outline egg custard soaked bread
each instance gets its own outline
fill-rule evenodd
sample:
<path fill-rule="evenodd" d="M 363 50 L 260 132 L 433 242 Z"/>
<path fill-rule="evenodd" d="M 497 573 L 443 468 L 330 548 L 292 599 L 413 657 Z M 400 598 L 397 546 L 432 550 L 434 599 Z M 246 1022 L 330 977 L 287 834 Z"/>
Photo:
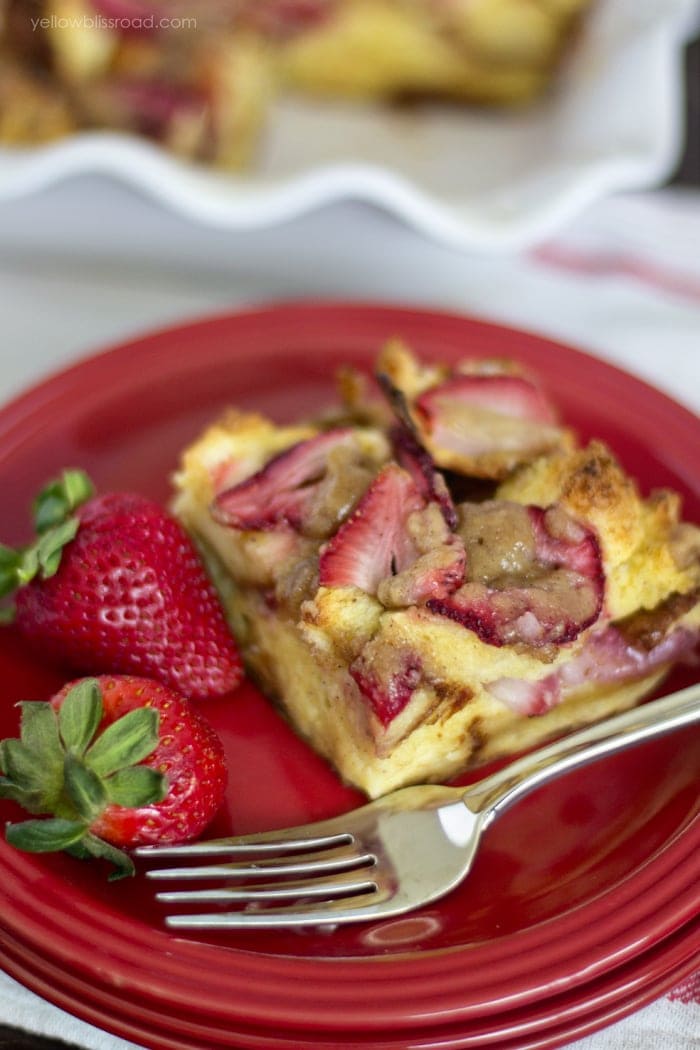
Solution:
<path fill-rule="evenodd" d="M 176 478 L 175 510 L 207 554 L 250 672 L 299 733 L 349 782 L 373 797 L 410 783 L 446 780 L 468 767 L 528 748 L 549 737 L 632 706 L 657 685 L 673 664 L 692 655 L 700 633 L 700 529 L 681 522 L 679 498 L 666 490 L 643 497 L 604 443 L 581 446 L 561 422 L 534 378 L 509 361 L 467 361 L 453 368 L 422 364 L 401 344 L 391 344 L 381 353 L 376 371 L 385 399 L 370 400 L 361 377 L 348 371 L 341 380 L 342 407 L 320 419 L 282 426 L 260 416 L 231 410 L 185 451 Z"/>

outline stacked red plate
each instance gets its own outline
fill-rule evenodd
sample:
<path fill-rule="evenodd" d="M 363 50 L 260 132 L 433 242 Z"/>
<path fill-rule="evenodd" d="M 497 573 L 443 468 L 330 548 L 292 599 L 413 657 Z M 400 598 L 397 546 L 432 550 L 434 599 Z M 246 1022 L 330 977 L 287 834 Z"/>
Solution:
<path fill-rule="evenodd" d="M 601 762 L 539 790 L 491 827 L 469 879 L 446 899 L 405 918 L 343 928 L 186 935 L 169 932 L 145 878 L 108 884 L 102 871 L 66 856 L 32 857 L 0 844 L 4 904 L 0 918 L 0 962 L 7 971 L 35 991 L 85 1020 L 148 1047 L 175 1050 L 229 1046 L 270 1048 L 367 1046 L 376 1048 L 555 1048 L 624 1016 L 676 984 L 700 963 L 700 799 L 700 737 L 689 728 Z M 260 410 L 283 420 L 316 408 L 332 399 L 334 369 L 341 363 L 368 365 L 385 338 L 399 334 L 423 354 L 447 360 L 466 355 L 512 356 L 539 371 L 566 420 L 585 438 L 596 436 L 608 442 L 646 490 L 666 484 L 683 493 L 687 517 L 700 517 L 700 464 L 687 453 L 700 439 L 698 419 L 652 388 L 594 358 L 535 336 L 451 315 L 360 305 L 287 305 L 219 318 L 154 335 L 92 358 L 43 383 L 0 412 L 0 484 L 6 495 L 2 540 L 17 543 L 26 539 L 29 501 L 39 485 L 65 465 L 83 466 L 101 488 L 131 488 L 165 501 L 179 451 L 228 403 Z M 206 712 L 224 739 L 230 768 L 230 792 L 211 834 L 241 833 L 319 819 L 348 810 L 361 801 L 294 735 L 255 688 L 247 683 L 235 698 L 207 703 Z M 36 664 L 10 628 L 0 633 L 0 659 L 6 703 L 0 712 L 0 735 L 16 735 L 16 699 L 45 698 L 62 680 L 56 669 Z M 693 680 L 688 670 L 665 683 L 670 690 Z M 1 804 L 2 820 L 17 815 L 10 802 Z"/>

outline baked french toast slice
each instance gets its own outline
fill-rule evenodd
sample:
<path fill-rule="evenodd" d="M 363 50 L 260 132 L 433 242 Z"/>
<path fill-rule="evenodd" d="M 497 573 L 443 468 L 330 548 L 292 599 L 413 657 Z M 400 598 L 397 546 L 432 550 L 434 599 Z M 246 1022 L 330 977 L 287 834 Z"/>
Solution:
<path fill-rule="evenodd" d="M 644 498 L 609 449 L 599 441 L 580 448 L 538 390 L 538 412 L 552 413 L 546 450 L 526 442 L 506 468 L 497 443 L 505 434 L 508 457 L 513 450 L 508 418 L 522 403 L 517 368 L 504 365 L 487 373 L 505 388 L 489 400 L 491 460 L 499 465 L 484 492 L 482 471 L 474 497 L 468 474 L 441 468 L 440 432 L 429 443 L 411 415 L 412 395 L 406 387 L 397 403 L 395 374 L 386 406 L 354 420 L 348 407 L 318 420 L 280 426 L 260 416 L 231 411 L 185 450 L 175 481 L 175 511 L 204 549 L 250 672 L 303 738 L 332 764 L 341 778 L 374 797 L 409 783 L 446 780 L 471 766 L 526 749 L 548 738 L 633 705 L 654 688 L 675 663 L 691 656 L 700 635 L 700 530 L 681 521 L 680 499 L 665 490 Z M 423 379 L 420 395 L 473 373 L 473 364 L 456 372 L 411 361 Z"/>

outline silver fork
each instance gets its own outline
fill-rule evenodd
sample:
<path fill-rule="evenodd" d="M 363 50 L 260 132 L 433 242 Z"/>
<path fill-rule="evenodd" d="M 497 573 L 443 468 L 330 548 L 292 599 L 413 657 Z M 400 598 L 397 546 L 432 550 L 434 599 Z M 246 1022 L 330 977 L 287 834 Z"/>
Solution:
<path fill-rule="evenodd" d="M 149 869 L 148 878 L 172 881 L 209 880 L 226 884 L 215 888 L 158 892 L 157 899 L 165 904 L 226 905 L 208 913 L 167 915 L 166 922 L 170 927 L 228 929 L 285 927 L 370 921 L 406 913 L 450 893 L 469 872 L 483 832 L 512 804 L 540 786 L 587 763 L 700 720 L 700 683 L 603 721 L 532 752 L 466 788 L 426 785 L 403 788 L 340 817 L 284 830 L 175 846 L 142 846 L 134 852 L 145 860 L 227 858 L 225 863 Z"/>

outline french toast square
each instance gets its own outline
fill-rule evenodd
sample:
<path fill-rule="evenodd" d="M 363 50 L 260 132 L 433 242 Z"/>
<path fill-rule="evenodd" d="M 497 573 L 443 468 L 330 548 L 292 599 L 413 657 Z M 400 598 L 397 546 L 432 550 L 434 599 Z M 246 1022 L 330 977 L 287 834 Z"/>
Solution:
<path fill-rule="evenodd" d="M 373 798 L 406 784 L 448 780 L 467 768 L 524 750 L 548 738 L 630 707 L 655 688 L 676 662 L 691 658 L 700 634 L 700 529 L 682 521 L 680 499 L 669 490 L 643 496 L 610 450 L 599 440 L 580 447 L 532 378 L 510 362 L 467 363 L 454 369 L 419 363 L 407 349 L 395 343 L 380 354 L 377 371 L 387 398 L 383 409 L 352 413 L 352 405 L 294 425 L 278 425 L 260 415 L 230 411 L 185 450 L 175 481 L 174 510 L 200 544 L 219 588 L 250 673 L 301 736 L 332 764 L 340 777 Z M 468 433 L 477 403 L 481 443 L 498 469 L 488 477 L 467 457 L 442 469 L 444 440 Z M 419 401 L 434 407 L 443 395 L 450 398 L 450 428 L 426 431 Z M 551 441 L 514 443 L 512 421 L 539 424 L 546 416 Z M 485 375 L 489 380 L 486 395 L 471 384 Z"/>

